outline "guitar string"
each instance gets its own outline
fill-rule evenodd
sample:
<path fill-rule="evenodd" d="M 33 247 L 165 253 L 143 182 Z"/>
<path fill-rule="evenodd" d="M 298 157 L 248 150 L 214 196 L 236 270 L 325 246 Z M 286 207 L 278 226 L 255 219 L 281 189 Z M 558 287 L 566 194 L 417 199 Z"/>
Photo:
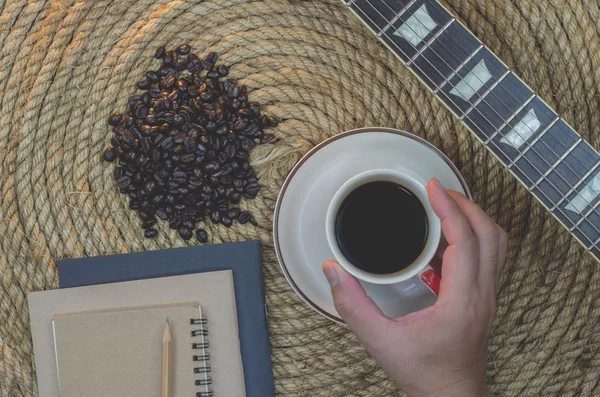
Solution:
<path fill-rule="evenodd" d="M 546 161 L 536 149 L 530 144 L 527 141 L 518 131 L 515 131 L 523 140 L 527 146 L 527 150 L 524 152 L 517 150 L 520 155 L 516 158 L 521 158 L 531 165 L 534 170 L 540 174 L 538 182 L 534 182 L 513 160 L 513 164 L 518 170 L 522 172 L 527 179 L 530 179 L 533 184 L 532 187 L 527 187 L 531 190 L 538 189 L 550 202 L 554 202 L 548 196 L 539 186 L 539 184 L 543 179 L 558 192 L 561 197 L 560 203 L 568 199 L 568 197 L 560 192 L 560 189 L 557 188 L 552 181 L 548 179 L 548 175 L 553 171 L 559 176 L 565 184 L 571 188 L 572 192 L 575 187 L 579 187 L 585 178 L 577 178 L 580 182 L 573 186 L 566 180 L 564 176 L 559 173 L 556 167 Z M 558 159 L 553 163 L 557 166 L 564 164 L 573 174 L 578 175 L 578 174 L 568 163 L 564 162 L 565 158 L 577 148 L 584 141 L 578 136 L 579 140 L 575 140 L 574 144 L 569 147 L 561 146 L 565 148 L 565 152 L 559 155 L 557 152 L 544 141 L 539 141 L 539 142 L 544 144 Z M 587 218 L 593 213 L 598 214 L 597 209 L 598 205 L 592 206 L 592 208 L 584 213 L 579 214 L 579 219 L 575 222 L 570 219 L 557 204 L 554 209 L 558 209 L 568 220 L 574 224 L 571 230 L 577 229 L 583 232 L 578 226 L 580 224 L 585 220 L 587 220 L 597 232 L 600 232 Z M 529 151 L 536 154 L 548 167 L 547 171 L 542 172 L 524 155 Z M 479 99 L 475 102 L 478 104 L 482 102 L 489 106 L 485 99 L 480 96 L 466 80 L 465 82 L 475 93 Z M 595 170 L 597 163 L 590 168 L 581 163 L 582 162 L 575 156 L 575 161 L 585 169 L 591 171 Z M 492 140 L 490 142 L 504 155 L 510 158 L 498 144 Z M 500 103 L 507 107 L 505 103 L 493 93 L 493 90 L 488 90 L 485 96 L 490 95 L 490 94 L 497 98 Z M 482 114 L 476 106 L 471 106 L 470 112 L 474 110 L 481 114 L 485 120 L 492 124 L 485 115 Z M 370 6 L 387 22 L 387 18 L 367 0 Z M 420 52 L 428 48 L 435 54 L 439 56 L 430 46 L 434 39 L 431 40 Z M 427 59 L 426 60 L 441 77 L 444 77 L 435 66 Z M 357 8 L 372 22 L 374 22 L 357 4 Z M 580 197 L 583 199 L 587 206 L 591 205 L 591 202 L 584 197 Z M 456 70 L 449 65 L 444 61 L 449 68 L 452 69 L 455 75 L 459 70 Z M 401 51 L 406 55 L 402 49 L 392 40 L 392 43 Z M 534 135 L 536 133 L 529 126 L 523 123 Z M 505 119 L 501 116 L 490 106 L 490 107 L 496 114 L 500 119 Z M 536 142 L 548 131 L 542 131 Z M 425 26 L 419 18 L 415 16 L 415 18 L 421 25 Z M 380 29 L 381 33 L 382 34 L 389 38 L 389 37 L 384 31 Z M 452 99 L 446 95 L 447 98 L 456 106 L 456 105 Z M 420 35 L 414 31 L 411 27 L 407 25 L 416 35 Z M 469 118 L 469 120 L 473 121 L 469 115 L 464 115 Z M 396 12 L 393 10 L 386 4 L 386 5 L 392 12 Z M 557 114 L 555 120 L 561 119 Z M 420 67 L 413 62 L 413 63 L 417 68 L 421 69 Z M 475 76 L 479 81 L 483 83 L 478 76 Z M 483 133 L 477 124 L 474 125 Z M 442 43 L 441 44 L 450 52 L 448 48 Z M 507 68 L 505 74 L 511 70 Z M 516 98 L 509 92 L 509 93 L 516 101 Z M 449 83 L 451 87 L 453 83 L 445 82 L 447 84 Z M 417 50 L 412 44 L 413 49 Z M 554 125 L 551 122 L 549 126 Z M 594 245 L 591 239 L 591 245 Z M 500 132 L 497 128 L 496 132 Z M 436 83 L 431 82 L 436 86 Z M 414 57 L 416 60 L 417 56 Z M 552 113 L 556 113 L 552 111 Z"/>
<path fill-rule="evenodd" d="M 488 91 L 482 99 L 481 95 L 470 85 L 468 81 L 464 80 L 464 82 L 477 96 L 479 102 L 475 101 L 476 104 L 482 103 L 486 104 L 495 114 L 500 119 L 505 120 L 493 107 L 491 107 L 485 98 L 489 96 L 496 98 L 505 108 L 510 110 L 505 101 L 504 101 L 496 95 L 493 89 Z M 517 130 L 513 131 L 522 139 L 527 147 L 527 151 L 524 153 L 531 151 L 540 157 L 540 158 L 549 168 L 545 171 L 541 171 L 532 163 L 528 161 L 536 171 L 543 177 L 547 171 L 557 171 L 555 167 L 553 167 L 553 163 L 549 163 L 534 147 L 526 141 L 532 137 L 527 138 L 523 137 Z M 455 75 L 459 72 L 446 62 L 446 60 L 439 56 L 431 46 L 432 42 L 427 44 L 420 50 L 410 43 L 411 45 L 421 55 L 415 55 L 415 60 L 422 56 L 435 70 L 443 79 L 444 77 L 436 67 L 428 60 L 423 55 L 425 50 L 429 49 L 442 60 L 446 66 L 452 70 Z M 575 149 L 573 146 L 567 147 L 563 145 L 560 141 L 556 140 L 565 150 L 565 152 L 561 154 L 557 153 L 547 142 L 540 140 L 539 143 L 544 145 L 549 150 L 557 157 L 557 161 L 564 155 L 569 153 L 570 150 Z M 470 106 L 469 113 L 476 111 L 493 127 L 492 122 L 475 106 Z M 368 0 L 365 1 L 387 22 L 390 27 L 392 26 L 385 16 Z M 441 41 L 440 45 L 447 50 L 453 58 L 459 62 L 462 61 L 456 57 L 456 55 Z M 508 154 L 503 151 L 500 146 L 495 143 L 497 142 L 489 141 L 494 143 L 494 145 L 501 153 L 509 158 Z M 578 175 L 578 174 L 566 161 L 564 164 L 573 174 Z M 566 178 L 557 172 L 555 173 L 570 187 L 570 183 L 566 179 Z M 413 15 L 414 19 L 425 28 L 427 28 L 419 18 Z M 513 95 L 511 91 L 507 91 L 510 97 L 517 102 L 521 102 Z M 526 128 L 534 135 L 537 131 L 533 131 L 529 125 L 523 123 Z M 577 158 L 574 159 L 582 167 L 587 170 L 588 168 Z M 391 11 L 397 14 L 384 0 L 384 5 Z M 468 117 L 471 122 L 475 123 L 470 116 L 471 115 L 465 113 L 463 117 Z M 476 75 L 473 76 L 483 85 L 485 85 L 483 81 Z M 420 35 L 411 27 L 407 25 L 410 30 L 418 36 Z M 538 184 L 532 180 L 533 185 L 530 189 L 538 187 Z M 447 94 L 442 91 L 443 94 L 455 105 L 456 105 L 448 96 Z M 550 109 L 558 118 L 559 116 L 555 112 Z M 578 144 L 581 142 L 576 140 L 573 142 Z M 497 128 L 494 132 L 501 132 Z M 433 81 L 432 84 L 439 88 Z M 559 192 L 555 185 L 552 186 Z M 518 149 L 515 149 L 523 156 Z M 507 68 L 507 73 L 511 70 Z M 482 133 L 484 132 L 477 126 Z M 525 173 L 526 178 L 530 179 Z M 560 161 L 558 165 L 564 162 Z M 426 5 L 426 1 L 422 4 Z M 381 34 L 385 34 L 383 30 Z M 561 198 L 565 196 L 561 194 Z M 416 8 L 416 5 L 411 6 Z M 398 47 L 395 42 L 393 43 Z M 413 61 L 412 63 L 417 66 Z M 461 69 L 460 65 L 458 69 Z M 390 37 L 386 34 L 388 38 Z M 598 160 L 600 161 L 600 156 Z M 590 203 L 586 201 L 589 205 Z M 448 84 L 449 82 L 444 83 Z"/>
<path fill-rule="evenodd" d="M 593 247 L 595 244 L 585 233 L 580 227 L 581 223 L 573 222 L 566 213 L 565 214 L 561 208 L 557 206 L 556 209 L 567 219 L 575 225 L 571 231 L 577 230 L 581 232 L 586 239 L 590 241 L 589 246 Z M 565 197 L 555 185 L 551 181 L 547 179 L 547 181 L 560 195 L 564 200 L 568 200 L 568 197 Z M 355 3 L 357 9 L 368 19 L 376 26 L 378 25 Z M 535 165 L 530 162 L 526 157 L 522 159 L 528 162 L 534 170 L 535 169 L 540 175 L 544 175 L 544 173 L 539 171 Z M 480 101 L 490 106 L 485 100 L 485 98 L 481 98 L 473 88 L 465 80 L 465 82 L 475 93 L 475 95 L 478 95 Z M 389 25 L 389 21 L 371 4 L 369 0 L 366 0 L 369 4 Z M 510 158 L 494 141 L 490 141 L 501 153 Z M 538 186 L 538 189 L 544 196 L 549 202 L 553 202 L 547 194 L 542 190 Z M 395 47 L 410 59 L 404 51 L 392 40 L 391 40 Z M 442 76 L 442 75 L 439 71 L 430 61 L 425 58 L 426 61 L 431 65 L 434 70 Z M 514 167 L 522 173 L 529 179 L 523 170 L 515 163 Z M 556 172 L 559 177 L 569 186 L 571 186 L 568 181 L 566 181 L 564 177 L 557 172 Z M 528 145 L 529 147 L 528 151 L 532 151 L 541 157 L 540 155 L 532 146 Z M 595 225 L 588 221 L 588 222 L 600 235 L 600 231 Z M 477 111 L 491 124 L 492 124 L 485 115 L 481 114 L 477 108 L 472 109 Z M 451 103 L 458 108 L 456 104 L 450 97 L 446 96 Z M 380 29 L 381 34 L 385 36 L 389 39 L 391 38 L 384 32 Z M 414 66 L 420 70 L 423 74 L 423 71 L 418 65 L 413 62 Z M 452 87 L 455 88 L 449 80 L 446 84 L 448 84 Z M 583 197 L 582 197 L 585 202 L 590 205 L 589 201 Z M 409 26 L 409 27 L 418 37 L 418 33 L 416 32 Z M 413 45 L 409 43 L 414 50 L 418 51 Z M 566 165 L 570 168 L 573 173 L 575 173 L 567 163 Z M 422 23 L 416 16 L 415 19 Z M 434 53 L 436 52 L 430 48 Z M 588 246 L 586 244 L 586 249 Z M 432 82 L 434 85 L 436 84 Z M 480 130 L 482 133 L 484 132 Z M 559 158 L 562 156 L 558 156 Z M 582 166 L 584 165 L 580 163 Z"/>
<path fill-rule="evenodd" d="M 568 222 L 562 221 L 566 224 L 570 222 L 574 225 L 572 226 L 568 226 L 570 231 L 579 231 L 589 243 L 584 243 L 586 247 L 591 250 L 596 246 L 596 241 L 600 240 L 595 238 L 595 236 L 591 237 L 587 235 L 585 231 L 581 229 L 582 224 L 585 220 L 595 230 L 596 234 L 600 235 L 600 230 L 588 219 L 591 214 L 594 213 L 598 215 L 597 209 L 598 205 L 592 206 L 590 201 L 582 196 L 580 197 L 586 204 L 584 209 L 589 206 L 592 208 L 584 213 L 583 212 L 578 215 L 577 221 L 573 221 L 563 210 L 560 206 L 556 205 L 554 207 L 562 216 L 568 220 Z M 541 179 L 546 181 L 550 186 L 556 190 L 561 198 L 558 203 L 564 202 L 565 200 L 569 201 L 567 196 L 564 195 L 548 177 L 548 176 L 553 170 L 571 190 L 577 192 L 574 188 L 579 186 L 584 182 L 583 178 L 578 178 L 578 183 L 572 187 L 570 183 L 560 174 L 556 168 L 548 163 L 537 151 L 533 146 L 526 142 L 528 140 L 523 138 L 518 131 L 514 130 L 524 141 L 527 145 L 527 151 L 531 151 L 543 160 L 543 162 L 549 166 L 547 171 L 541 172 L 537 168 L 528 158 L 524 156 L 525 152 L 521 153 L 518 149 L 519 157 L 526 161 L 532 168 L 540 174 L 541 178 L 538 178 L 538 182 Z M 561 155 L 556 154 L 556 152 L 544 142 L 540 141 L 542 143 L 557 156 L 557 161 L 554 162 L 557 166 L 563 163 L 563 161 L 568 155 L 571 152 L 581 143 L 582 139 L 580 139 L 574 143 L 577 143 L 569 148 Z M 513 160 L 514 167 L 522 173 L 526 178 L 531 180 L 533 184 L 530 190 L 537 188 L 549 202 L 554 203 L 543 190 L 539 187 L 539 183 L 535 183 Z M 467 81 L 464 83 L 477 95 L 479 103 L 483 102 L 489 106 L 485 99 L 480 96 Z M 367 0 L 367 3 L 386 21 L 388 26 L 392 26 L 386 17 Z M 498 150 L 502 154 L 507 157 L 510 158 L 498 144 L 492 140 L 488 141 L 493 144 Z M 492 124 L 485 115 L 482 114 L 476 106 L 471 106 L 471 111 L 475 110 L 488 122 Z M 425 59 L 440 76 L 444 77 L 439 71 L 425 56 Z M 357 3 L 357 7 L 373 24 L 378 25 L 360 8 Z M 426 45 L 434 54 L 440 56 L 430 46 L 434 39 L 430 39 L 431 41 Z M 399 47 L 395 41 L 391 40 L 395 47 L 396 47 L 408 58 L 407 54 Z M 577 175 L 577 174 L 568 163 L 564 163 L 570 171 Z M 574 159 L 585 169 L 589 168 L 580 162 L 578 158 Z M 455 76 L 459 71 L 451 67 L 442 59 L 450 69 L 454 70 Z M 419 51 L 412 43 L 409 43 L 414 50 L 419 54 Z M 445 83 L 454 88 L 454 87 L 450 81 L 452 79 L 448 79 Z M 424 28 L 425 26 L 419 18 L 415 16 L 415 18 Z M 456 103 L 447 95 L 445 95 L 452 104 L 456 105 Z M 536 133 L 527 125 L 523 123 L 534 135 Z M 383 30 L 379 29 L 382 35 L 389 37 Z M 420 35 L 407 25 L 412 32 L 418 36 Z M 595 165 L 589 170 L 593 172 L 597 167 Z M 498 117 L 503 118 L 490 106 L 491 109 L 495 112 Z M 492 89 L 487 91 L 486 96 L 492 93 Z M 546 129 L 538 138 L 538 139 L 548 131 Z M 417 64 L 413 62 L 416 67 L 423 72 Z M 471 116 L 465 114 L 465 116 L 470 118 L 468 119 L 472 121 Z M 474 123 L 477 128 L 483 133 L 477 124 Z M 483 83 L 478 76 L 475 76 L 479 81 Z M 424 47 L 420 52 L 421 54 L 426 48 Z M 433 86 L 438 86 L 433 82 L 432 80 Z M 504 102 L 498 98 L 500 103 Z M 416 59 L 419 55 L 418 55 L 413 58 Z M 396 11 L 389 9 L 393 12 Z M 560 119 L 558 116 L 557 114 L 557 118 Z M 550 126 L 554 123 L 550 124 Z"/>
<path fill-rule="evenodd" d="M 561 119 L 556 112 L 546 106 L 556 117 L 548 122 L 547 129 L 542 129 L 532 143 L 526 142 L 536 135 L 536 131 L 533 131 L 529 125 L 522 123 L 531 133 L 530 137 L 526 138 L 517 130 L 513 130 L 523 141 L 526 146 L 524 151 L 514 148 L 519 153 L 515 159 L 511 159 L 508 168 L 512 165 L 516 165 L 517 159 L 523 159 L 529 163 L 535 171 L 541 175 L 535 181 L 528 176 L 523 170 L 520 170 L 526 178 L 530 180 L 533 186 L 527 188 L 531 190 L 537 189 L 541 191 L 540 184 L 544 180 L 553 187 L 559 194 L 561 198 L 558 202 L 559 204 L 568 199 L 567 195 L 561 193 L 555 184 L 550 181 L 549 176 L 553 171 L 568 187 L 568 196 L 588 178 L 579 178 L 579 172 L 575 171 L 571 165 L 565 161 L 569 154 L 575 151 L 581 143 L 584 142 L 582 138 L 576 139 L 571 146 L 565 146 L 559 139 L 554 139 L 564 149 L 564 153 L 560 154 L 551 146 L 543 140 L 543 136 L 552 128 L 557 119 Z M 504 101 L 496 95 L 494 91 L 495 87 L 494 84 L 498 84 L 501 80 L 497 80 L 484 94 L 483 98 L 471 85 L 466 79 L 465 83 L 479 99 L 468 109 L 469 113 L 465 112 L 461 119 L 466 117 L 481 131 L 483 135 L 487 136 L 476 123 L 470 115 L 473 111 L 477 111 L 494 129 L 492 136 L 499 134 L 505 128 L 510 124 L 505 122 L 500 126 L 503 128 L 495 128 L 489 120 L 477 107 L 481 103 L 486 104 L 498 117 L 504 121 L 504 118 L 492 107 L 485 101 L 488 96 L 496 98 L 504 107 L 510 110 Z M 441 41 L 439 42 L 459 64 L 457 70 L 448 64 L 444 58 L 439 56 L 431 46 L 438 37 L 434 37 L 419 50 L 412 43 L 408 43 L 417 51 L 417 54 L 411 58 L 411 62 L 416 66 L 415 61 L 420 57 L 424 58 L 444 80 L 443 84 L 447 84 L 451 79 L 444 76 L 439 71 L 423 54 L 428 49 L 438 56 L 447 67 L 452 70 L 450 76 L 455 77 L 459 72 L 468 62 L 464 63 Z M 561 211 L 565 217 L 575 225 L 581 224 L 585 219 L 590 223 L 589 216 L 593 213 L 600 217 L 599 206 L 600 202 L 592 206 L 593 198 L 590 202 L 586 197 L 581 197 L 586 204 L 586 207 L 590 205 L 590 210 L 580 213 L 580 217 L 577 221 L 573 221 Z M 390 6 L 386 0 L 379 0 L 395 15 L 394 20 L 402 22 L 406 22 L 410 17 L 403 21 L 399 14 L 409 10 L 409 8 L 415 8 L 430 5 L 434 2 L 426 0 L 422 2 L 421 6 L 415 2 L 409 2 L 402 10 L 396 11 Z M 531 151 L 539 157 L 547 167 L 546 171 L 541 171 L 530 161 L 525 157 L 526 153 Z M 542 144 L 557 157 L 552 164 L 534 148 L 536 143 Z M 566 177 L 559 173 L 557 167 L 563 165 L 578 178 L 573 187 Z M 584 175 L 589 171 L 593 172 L 597 168 L 600 163 L 600 155 L 591 168 L 583 164 L 578 157 L 574 156 L 574 161 L 585 170 Z M 387 29 L 393 28 L 393 24 L 368 0 L 365 1 L 387 22 Z M 488 137 L 488 142 L 492 143 L 503 155 L 510 159 L 510 156 L 494 141 Z M 447 25 L 455 21 L 458 22 L 443 6 L 436 1 L 435 4 L 439 6 L 443 12 L 448 14 L 452 19 Z M 412 16 L 423 28 L 427 29 L 424 23 L 413 12 Z M 517 103 L 521 102 L 513 95 L 512 91 L 506 91 L 511 98 Z M 420 36 L 410 25 L 406 25 L 415 35 Z M 486 85 L 475 73 L 474 77 L 483 85 Z M 558 208 L 558 204 L 555 204 L 545 193 L 544 195 L 554 204 L 554 208 Z M 442 90 L 442 94 L 452 101 L 448 95 Z M 442 89 L 438 85 L 431 81 L 438 90 Z M 450 36 L 460 48 L 462 46 L 451 36 Z M 600 235 L 600 230 L 594 226 L 594 228 Z M 399 48 L 395 41 L 392 40 L 395 46 Z M 483 44 L 471 34 L 480 44 Z M 508 68 L 506 68 L 508 73 L 512 71 Z M 522 108 L 518 113 L 524 112 Z M 383 29 L 379 29 L 383 35 Z M 509 118 L 513 117 L 514 111 Z M 424 41 L 426 36 L 421 40 Z"/>

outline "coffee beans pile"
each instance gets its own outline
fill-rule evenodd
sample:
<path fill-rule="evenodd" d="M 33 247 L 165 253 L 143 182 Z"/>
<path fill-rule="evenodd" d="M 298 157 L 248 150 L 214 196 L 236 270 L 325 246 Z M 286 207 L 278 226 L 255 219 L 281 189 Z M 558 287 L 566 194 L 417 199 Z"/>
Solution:
<path fill-rule="evenodd" d="M 137 82 L 137 87 L 145 93 L 129 97 L 126 113 L 113 113 L 108 120 L 114 132 L 110 147 L 102 154 L 105 161 L 119 161 L 114 176 L 121 193 L 130 196 L 129 208 L 137 211 L 147 238 L 155 237 L 157 218 L 164 220 L 186 240 L 191 238 L 197 223 L 209 218 L 215 224 L 221 223 L 229 228 L 236 219 L 241 225 L 252 220 L 251 214 L 235 207 L 243 197 L 253 200 L 261 189 L 256 175 L 248 160 L 250 152 L 256 144 L 272 142 L 274 136 L 263 132 L 264 128 L 277 126 L 277 119 L 261 115 L 259 103 L 248 101 L 247 88 L 232 79 L 223 80 L 229 74 L 226 65 L 216 65 L 218 53 L 211 53 L 203 59 L 192 53 L 189 45 L 183 44 L 171 52 L 160 46 L 154 56 L 163 63 L 157 71 L 148 71 L 143 79 Z M 207 243 L 207 232 L 199 228 L 194 234 L 201 243 Z"/>

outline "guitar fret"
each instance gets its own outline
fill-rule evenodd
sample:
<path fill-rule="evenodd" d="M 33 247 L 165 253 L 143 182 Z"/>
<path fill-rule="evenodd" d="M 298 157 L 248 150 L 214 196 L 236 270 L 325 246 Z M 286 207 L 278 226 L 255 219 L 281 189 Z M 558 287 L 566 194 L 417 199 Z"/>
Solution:
<path fill-rule="evenodd" d="M 594 242 L 590 248 L 588 248 L 588 249 L 592 250 L 590 249 L 598 248 L 598 244 L 600 243 L 600 238 L 599 238 L 595 241 Z"/>
<path fill-rule="evenodd" d="M 557 116 L 546 128 L 540 132 L 536 138 L 511 161 L 508 165 L 509 168 L 513 167 L 517 161 L 521 159 L 533 146 L 538 140 L 542 138 L 545 133 L 557 123 L 560 119 L 561 118 Z"/>
<path fill-rule="evenodd" d="M 380 38 L 391 27 L 393 26 L 393 24 L 397 22 L 399 18 L 401 18 L 406 11 L 415 4 L 418 0 L 411 0 L 402 10 L 397 13 L 391 21 L 387 23 L 385 27 L 376 35 Z M 356 0 L 351 0 L 354 1 Z"/>
<path fill-rule="evenodd" d="M 457 20 L 453 18 L 447 22 L 432 38 L 427 41 L 424 45 L 406 64 L 407 67 L 410 67 L 417 58 L 434 42 L 451 24 Z"/>
<path fill-rule="evenodd" d="M 542 176 L 536 181 L 532 187 L 533 188 L 538 186 L 551 172 L 555 170 L 556 166 L 566 158 L 583 140 L 584 139 L 580 138 L 569 148 L 568 148 L 566 152 L 558 158 Z"/>
<path fill-rule="evenodd" d="M 532 100 L 536 97 L 536 94 L 532 94 L 520 107 L 516 109 L 502 125 L 488 138 L 484 141 L 484 144 L 487 145 L 518 115 L 524 108 L 530 104 Z"/>
<path fill-rule="evenodd" d="M 575 225 L 569 228 L 570 231 L 574 231 L 582 222 L 586 220 L 589 215 L 597 209 L 600 205 L 600 201 L 599 199 L 581 218 L 581 219 L 576 222 Z"/>
<path fill-rule="evenodd" d="M 457 75 L 460 71 L 472 58 L 478 54 L 478 52 L 484 48 L 483 44 L 480 44 L 455 70 L 446 78 L 444 80 L 440 85 L 433 90 L 434 94 L 438 94 L 439 90 L 441 90 L 451 79 Z"/>
<path fill-rule="evenodd" d="M 459 117 L 462 120 L 478 105 L 482 102 L 485 98 L 496 86 L 502 82 L 506 76 L 510 74 L 510 70 L 506 70 L 501 77 L 486 90 L 475 103 L 474 103 L 466 110 L 464 114 Z"/>
<path fill-rule="evenodd" d="M 584 175 L 578 182 L 565 193 L 560 201 L 553 206 L 550 210 L 553 211 L 557 209 L 568 197 L 570 195 L 578 188 L 583 184 L 588 177 L 600 167 L 600 161 L 599 161 L 587 172 Z"/>
<path fill-rule="evenodd" d="M 397 15 L 394 19 L 385 25 L 383 29 L 379 30 L 381 31 L 377 33 L 377 37 L 381 38 L 398 18 Z"/>

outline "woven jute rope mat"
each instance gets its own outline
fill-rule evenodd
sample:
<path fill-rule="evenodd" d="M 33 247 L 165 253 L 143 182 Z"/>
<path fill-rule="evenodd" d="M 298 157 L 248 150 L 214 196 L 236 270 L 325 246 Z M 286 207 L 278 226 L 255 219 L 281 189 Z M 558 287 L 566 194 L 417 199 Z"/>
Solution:
<path fill-rule="evenodd" d="M 283 0 L 137 1 L 7 0 L 0 5 L 0 396 L 37 396 L 26 296 L 27 292 L 58 287 L 56 259 L 178 247 L 187 245 L 163 224 L 158 239 L 143 239 L 139 222 L 112 180 L 113 168 L 101 162 L 101 154 L 109 141 L 107 115 L 122 107 L 142 72 L 153 67 L 153 50 L 162 43 L 171 47 L 188 41 L 197 52 L 219 51 L 234 77 L 242 79 L 265 110 L 283 120 L 275 131 L 280 141 L 256 148 L 251 157 L 264 186 L 257 200 L 241 204 L 253 213 L 259 225 L 208 226 L 211 243 L 257 239 L 262 241 L 276 393 L 287 396 L 400 396 L 404 395 L 369 357 L 349 330 L 315 314 L 294 294 L 281 274 L 274 255 L 271 228 L 274 203 L 285 176 L 298 159 L 318 142 L 347 129 L 374 125 L 401 128 L 428 139 L 448 155 L 464 175 L 477 202 L 510 233 L 511 249 L 498 297 L 499 307 L 489 351 L 488 374 L 492 390 L 500 396 L 599 396 L 600 387 L 600 267 L 437 100 L 336 0 L 319 1 Z M 600 148 L 600 11 L 596 0 L 448 0 L 447 5 L 463 21 L 594 146 Z"/>

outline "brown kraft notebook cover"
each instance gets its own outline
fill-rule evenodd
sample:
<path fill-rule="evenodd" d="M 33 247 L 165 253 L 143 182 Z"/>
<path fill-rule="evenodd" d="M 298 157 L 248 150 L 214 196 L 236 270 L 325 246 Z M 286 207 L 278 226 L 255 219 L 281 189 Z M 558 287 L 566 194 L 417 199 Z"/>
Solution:
<path fill-rule="evenodd" d="M 202 308 L 197 303 L 189 304 L 78 313 L 55 315 L 53 322 L 60 397 L 96 397 L 119 396 L 137 397 L 158 396 L 161 383 L 161 371 L 162 337 L 167 319 L 172 337 L 172 371 L 173 377 L 172 396 L 194 396 L 198 393 L 209 394 L 209 386 L 196 385 L 196 381 L 205 379 L 205 373 L 194 373 L 195 368 L 203 368 L 210 360 L 193 361 L 193 357 L 201 357 L 210 350 L 203 347 L 193 350 L 193 343 L 200 343 L 209 338 L 201 332 L 207 329 L 206 325 L 201 324 Z"/>
<path fill-rule="evenodd" d="M 59 314 L 111 310 L 136 307 L 145 307 L 200 302 L 203 313 L 209 321 L 208 326 L 210 333 L 208 337 L 211 369 L 212 387 L 215 397 L 245 397 L 244 375 L 241 359 L 232 271 L 222 271 L 152 279 L 38 292 L 31 293 L 28 297 L 39 393 L 40 397 L 60 397 L 52 319 Z"/>

